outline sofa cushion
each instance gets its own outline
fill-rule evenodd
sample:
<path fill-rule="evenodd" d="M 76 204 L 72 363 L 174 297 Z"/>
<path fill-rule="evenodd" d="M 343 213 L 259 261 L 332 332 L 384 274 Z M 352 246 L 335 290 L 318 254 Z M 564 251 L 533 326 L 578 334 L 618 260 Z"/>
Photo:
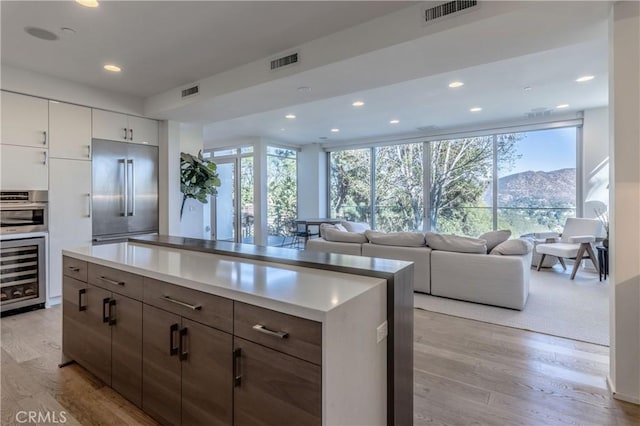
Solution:
<path fill-rule="evenodd" d="M 503 242 L 497 245 L 490 253 L 492 255 L 522 255 L 530 253 L 532 251 L 533 245 L 532 243 L 526 240 L 522 239 L 511 239 Z"/>
<path fill-rule="evenodd" d="M 371 228 L 370 227 L 367 223 L 356 222 L 344 221 L 340 223 L 348 232 L 352 232 L 363 233 Z"/>
<path fill-rule="evenodd" d="M 368 230 L 364 232 L 370 243 L 379 245 L 411 247 L 419 247 L 426 246 L 424 234 L 415 232 L 399 232 L 387 233 Z"/>
<path fill-rule="evenodd" d="M 342 224 L 330 224 L 324 223 L 320 225 L 319 234 L 320 232 L 320 237 L 324 237 L 324 230 L 327 229 L 336 229 L 340 231 L 345 232 L 347 231 Z"/>
<path fill-rule="evenodd" d="M 487 252 L 491 252 L 493 249 L 501 243 L 506 241 L 510 238 L 511 234 L 511 230 L 499 230 L 495 231 L 486 232 L 477 238 L 482 239 L 487 241 Z"/>
<path fill-rule="evenodd" d="M 353 243 L 366 243 L 368 238 L 362 233 L 341 231 L 337 229 L 326 228 L 324 231 L 324 238 L 328 241 L 338 242 Z"/>
<path fill-rule="evenodd" d="M 465 253 L 487 254 L 487 244 L 486 240 L 468 237 L 427 232 L 425 235 L 427 245 L 435 250 Z"/>

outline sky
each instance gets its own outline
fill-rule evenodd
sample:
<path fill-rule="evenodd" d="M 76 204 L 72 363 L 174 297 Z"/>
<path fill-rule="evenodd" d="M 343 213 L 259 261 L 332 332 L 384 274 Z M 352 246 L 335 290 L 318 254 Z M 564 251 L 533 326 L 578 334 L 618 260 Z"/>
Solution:
<path fill-rule="evenodd" d="M 576 168 L 576 127 L 563 128 L 528 132 L 523 133 L 524 137 L 517 145 L 517 152 L 523 156 L 520 159 L 516 160 L 514 169 L 505 172 L 505 175 L 513 174 L 525 171 L 549 171 L 567 168 Z"/>

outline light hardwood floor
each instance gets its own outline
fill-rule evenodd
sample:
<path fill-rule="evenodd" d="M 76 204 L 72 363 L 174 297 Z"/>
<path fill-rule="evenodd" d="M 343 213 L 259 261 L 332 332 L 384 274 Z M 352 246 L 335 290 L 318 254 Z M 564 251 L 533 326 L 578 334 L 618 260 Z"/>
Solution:
<path fill-rule="evenodd" d="M 599 346 L 415 309 L 414 408 L 414 424 L 449 424 L 453 425 L 484 424 L 506 425 L 517 424 L 542 425 L 640 425 L 640 407 L 614 400 L 610 397 L 605 381 L 608 368 L 608 348 Z M 64 412 L 68 424 L 97 425 L 152 425 L 156 423 L 76 364 L 59 369 L 61 333 L 61 308 L 56 307 L 1 319 L 2 389 L 2 425 L 17 425 L 15 416 L 19 411 Z"/>

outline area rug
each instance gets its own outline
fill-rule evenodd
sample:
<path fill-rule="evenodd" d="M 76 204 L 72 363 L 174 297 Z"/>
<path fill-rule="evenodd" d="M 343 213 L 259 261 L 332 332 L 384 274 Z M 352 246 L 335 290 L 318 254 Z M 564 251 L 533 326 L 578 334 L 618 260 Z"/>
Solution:
<path fill-rule="evenodd" d="M 558 265 L 551 269 L 540 271 L 532 270 L 529 299 L 523 311 L 519 311 L 431 296 L 418 293 L 414 293 L 414 306 L 420 309 L 506 326 L 538 332 L 602 345 L 609 346 L 609 286 L 608 281 L 599 282 L 598 275 L 584 271 L 579 271 L 574 281 L 570 280 L 570 271 L 563 271 Z"/>

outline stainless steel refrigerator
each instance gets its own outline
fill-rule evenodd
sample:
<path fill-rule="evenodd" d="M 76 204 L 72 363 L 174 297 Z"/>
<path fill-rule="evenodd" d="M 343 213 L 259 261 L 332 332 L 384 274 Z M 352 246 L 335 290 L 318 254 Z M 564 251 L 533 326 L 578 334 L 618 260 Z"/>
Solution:
<path fill-rule="evenodd" d="M 158 233 L 158 148 L 154 146 L 97 139 L 92 140 L 92 181 L 93 193 L 92 198 L 93 218 L 92 225 L 94 243 L 98 243 L 125 240 L 128 236 L 154 233 Z"/>

